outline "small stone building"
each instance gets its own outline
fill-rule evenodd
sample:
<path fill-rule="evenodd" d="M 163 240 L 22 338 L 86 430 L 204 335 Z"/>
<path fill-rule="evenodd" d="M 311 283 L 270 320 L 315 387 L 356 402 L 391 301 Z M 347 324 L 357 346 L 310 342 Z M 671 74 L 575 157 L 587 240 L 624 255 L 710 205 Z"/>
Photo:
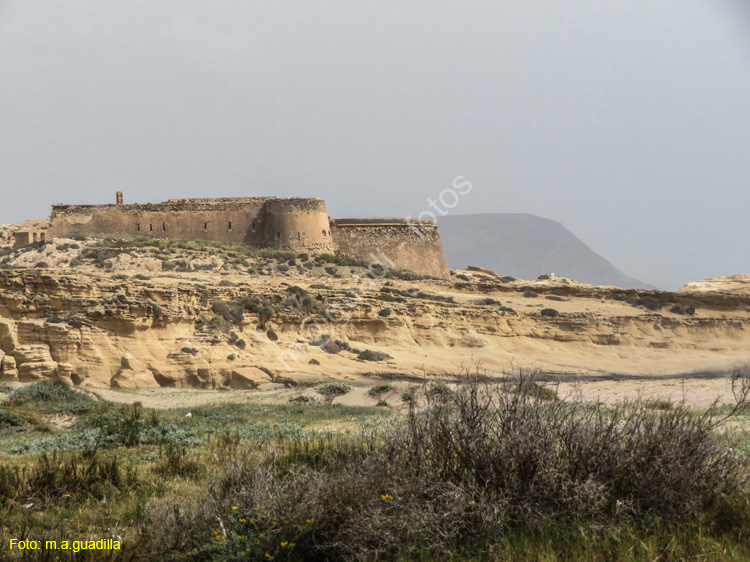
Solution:
<path fill-rule="evenodd" d="M 16 247 L 39 242 L 45 242 L 46 240 L 47 230 L 20 230 L 15 232 L 14 233 L 14 242 Z"/>

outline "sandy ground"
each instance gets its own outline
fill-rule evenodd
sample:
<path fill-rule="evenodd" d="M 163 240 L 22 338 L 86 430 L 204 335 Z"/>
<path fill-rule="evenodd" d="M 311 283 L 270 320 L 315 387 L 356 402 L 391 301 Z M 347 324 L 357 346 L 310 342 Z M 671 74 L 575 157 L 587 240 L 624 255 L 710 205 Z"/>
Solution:
<path fill-rule="evenodd" d="M 560 398 L 572 400 L 599 401 L 610 403 L 641 398 L 645 400 L 668 400 L 674 403 L 684 401 L 693 407 L 706 408 L 715 403 L 721 405 L 734 403 L 731 379 L 723 378 L 626 380 L 622 381 L 605 380 L 576 382 L 544 383 L 546 387 L 557 391 Z M 287 389 L 280 385 L 263 385 L 266 387 L 250 391 L 222 391 L 169 388 L 136 389 L 132 390 L 90 389 L 103 399 L 117 403 L 130 404 L 140 401 L 144 407 L 160 409 L 183 408 L 222 403 L 253 403 L 288 404 L 291 398 L 300 394 L 298 390 Z M 334 399 L 333 403 L 357 406 L 374 406 L 378 400 L 367 394 L 373 383 L 353 386 L 348 394 Z M 393 390 L 382 397 L 395 409 L 401 409 L 400 393 L 415 384 L 406 382 L 391 383 Z M 314 390 L 309 390 L 309 394 L 314 394 Z"/>
<path fill-rule="evenodd" d="M 721 405 L 735 403 L 730 378 L 720 379 L 701 379 L 629 381 L 595 381 L 579 383 L 561 383 L 557 385 L 548 385 L 552 388 L 557 387 L 559 395 L 563 398 L 572 398 L 580 397 L 587 401 L 600 401 L 608 403 L 613 403 L 625 400 L 633 400 L 641 397 L 645 400 L 668 400 L 674 403 L 684 401 L 692 406 L 705 409 L 715 403 Z"/>

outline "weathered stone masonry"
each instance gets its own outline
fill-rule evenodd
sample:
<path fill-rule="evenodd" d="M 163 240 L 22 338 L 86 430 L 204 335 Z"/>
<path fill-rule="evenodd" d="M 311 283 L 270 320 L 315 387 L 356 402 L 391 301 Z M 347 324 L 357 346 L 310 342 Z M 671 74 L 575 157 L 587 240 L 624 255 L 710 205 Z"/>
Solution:
<path fill-rule="evenodd" d="M 372 261 L 378 261 L 391 268 L 405 268 L 426 275 L 446 277 L 450 274 L 440 239 L 437 224 L 433 221 L 412 222 L 405 219 L 335 219 L 330 222 L 334 244 L 338 251 Z"/>
<path fill-rule="evenodd" d="M 436 223 L 427 220 L 415 225 L 403 219 L 329 219 L 324 200 L 312 198 L 286 198 L 264 197 L 233 198 L 172 199 L 160 204 L 122 204 L 122 194 L 118 192 L 116 205 L 53 205 L 50 220 L 49 238 L 82 235 L 97 237 L 130 238 L 141 236 L 190 240 L 209 240 L 314 254 L 339 252 L 351 254 L 363 260 L 380 261 L 389 267 L 406 268 L 422 274 L 444 277 L 449 273 Z"/>

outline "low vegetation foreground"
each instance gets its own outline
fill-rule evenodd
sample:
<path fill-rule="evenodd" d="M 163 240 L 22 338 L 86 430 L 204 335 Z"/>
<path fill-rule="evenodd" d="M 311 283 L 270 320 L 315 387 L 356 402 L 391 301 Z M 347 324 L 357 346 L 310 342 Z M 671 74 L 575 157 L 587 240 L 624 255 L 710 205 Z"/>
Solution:
<path fill-rule="evenodd" d="M 155 410 L 114 404 L 58 381 L 3 388 L 4 400 L 0 409 L 0 482 L 1 558 L 13 560 L 733 560 L 750 558 L 750 498 L 747 481 L 750 446 L 744 409 L 748 381 L 739 372 L 734 382 L 740 404 L 700 411 L 668 402 L 630 402 L 614 406 L 564 399 L 527 378 L 498 384 L 476 378 L 448 386 L 435 383 L 415 385 L 397 395 L 389 383 L 373 386 L 371 392 L 406 404 L 404 415 L 383 409 L 322 404 L 279 405 L 226 403 L 186 409 Z M 110 541 L 111 550 L 62 550 L 63 541 Z M 38 550 L 9 549 L 11 539 L 40 541 Z M 320 387 L 322 395 L 348 391 Z"/>

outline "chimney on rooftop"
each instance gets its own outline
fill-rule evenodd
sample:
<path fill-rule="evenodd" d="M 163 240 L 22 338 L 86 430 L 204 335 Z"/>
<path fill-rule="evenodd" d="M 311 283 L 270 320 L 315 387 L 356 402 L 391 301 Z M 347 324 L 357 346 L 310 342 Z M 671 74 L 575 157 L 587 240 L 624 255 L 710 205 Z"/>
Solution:
<path fill-rule="evenodd" d="M 121 191 L 117 191 L 116 194 L 116 204 L 119 205 L 123 205 L 123 192 Z"/>

